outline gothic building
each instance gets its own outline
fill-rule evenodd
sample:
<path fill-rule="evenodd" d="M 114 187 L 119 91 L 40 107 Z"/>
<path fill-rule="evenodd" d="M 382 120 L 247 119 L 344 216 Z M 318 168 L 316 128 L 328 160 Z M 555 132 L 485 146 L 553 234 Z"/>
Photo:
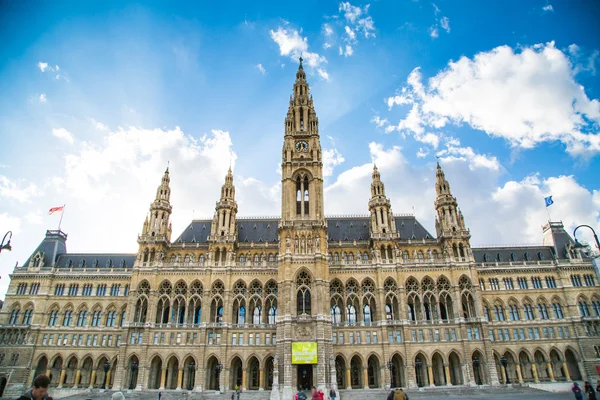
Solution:
<path fill-rule="evenodd" d="M 373 169 L 368 215 L 329 218 L 324 215 L 323 168 L 318 121 L 303 66 L 300 62 L 285 118 L 282 157 L 282 217 L 270 219 L 239 217 L 233 174 L 228 170 L 212 220 L 193 220 L 174 241 L 171 233 L 170 171 L 165 171 L 139 235 L 137 254 L 77 254 L 66 251 L 67 234 L 50 230 L 28 260 L 14 270 L 0 318 L 0 388 L 8 394 L 20 392 L 41 372 L 50 376 L 55 390 L 73 393 L 91 388 L 210 391 L 234 389 L 265 391 L 265 396 L 289 400 L 298 385 L 345 390 L 455 385 L 496 385 L 510 383 L 566 381 L 598 376 L 595 366 L 600 363 L 600 298 L 592 261 L 573 247 L 574 242 L 559 221 L 543 226 L 543 246 L 470 247 L 471 233 L 440 165 L 436 170 L 435 234 L 427 231 L 414 216 L 393 214 L 378 168 Z"/>

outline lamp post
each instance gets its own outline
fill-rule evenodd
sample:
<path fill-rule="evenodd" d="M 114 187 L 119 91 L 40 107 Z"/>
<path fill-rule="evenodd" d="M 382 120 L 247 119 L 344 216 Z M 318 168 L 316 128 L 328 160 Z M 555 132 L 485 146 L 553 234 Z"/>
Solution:
<path fill-rule="evenodd" d="M 0 252 L 3 250 L 10 251 L 13 249 L 12 248 L 10 244 L 10 241 L 12 237 L 12 231 L 8 231 L 4 236 L 1 243 L 0 244 Z M 8 237 L 8 241 L 6 244 L 4 243 L 7 237 Z"/>
<path fill-rule="evenodd" d="M 506 384 L 510 384 L 510 383 L 507 366 L 508 365 L 508 361 L 506 357 L 503 355 L 500 360 L 500 361 L 504 368 L 505 372 L 505 376 Z"/>
<path fill-rule="evenodd" d="M 216 381 L 217 391 L 220 392 L 220 373 L 223 368 L 223 365 L 219 363 L 215 366 L 216 376 Z"/>
<path fill-rule="evenodd" d="M 139 365 L 137 361 L 133 361 L 131 365 L 131 375 L 129 388 L 132 389 L 136 388 L 135 387 L 134 377 L 135 378 L 136 381 L 137 379 L 136 373 L 137 374 L 138 367 Z"/>
<path fill-rule="evenodd" d="M 415 361 L 416 376 L 417 384 L 418 387 L 422 387 L 423 386 L 421 380 L 421 370 L 422 362 L 418 357 Z"/>
<path fill-rule="evenodd" d="M 479 368 L 480 362 L 478 358 L 479 357 L 474 357 L 473 360 L 473 366 L 475 378 L 475 381 L 477 385 L 481 385 L 480 373 Z"/>
<path fill-rule="evenodd" d="M 391 388 L 395 387 L 394 382 L 395 378 L 393 372 L 394 363 L 390 360 L 391 361 L 388 361 L 386 365 L 390 372 L 390 388 Z"/>
<path fill-rule="evenodd" d="M 111 364 L 107 361 L 106 361 L 103 366 L 104 368 L 104 377 L 101 389 L 106 389 L 107 379 L 107 374 L 110 369 Z"/>
<path fill-rule="evenodd" d="M 587 225 L 579 225 L 574 229 L 573 234 L 575 241 L 575 243 L 574 248 L 579 249 L 577 248 L 582 248 L 585 246 L 579 242 L 576 237 L 576 233 L 579 228 L 584 227 L 589 228 L 592 232 L 598 249 L 600 252 L 600 242 L 598 237 L 595 231 L 591 226 Z"/>

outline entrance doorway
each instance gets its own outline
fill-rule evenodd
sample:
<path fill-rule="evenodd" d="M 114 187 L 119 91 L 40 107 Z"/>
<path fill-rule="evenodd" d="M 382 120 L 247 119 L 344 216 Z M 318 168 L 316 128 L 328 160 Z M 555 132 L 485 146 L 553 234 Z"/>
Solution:
<path fill-rule="evenodd" d="M 310 390 L 313 385 L 313 365 L 297 365 L 297 380 L 299 388 L 303 390 Z"/>

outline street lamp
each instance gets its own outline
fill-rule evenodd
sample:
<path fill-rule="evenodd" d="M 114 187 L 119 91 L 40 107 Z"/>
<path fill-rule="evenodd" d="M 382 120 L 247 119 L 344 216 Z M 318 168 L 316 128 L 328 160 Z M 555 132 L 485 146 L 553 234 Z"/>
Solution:
<path fill-rule="evenodd" d="M 417 358 L 415 361 L 415 365 L 417 374 L 416 373 L 417 382 L 417 386 L 421 387 L 423 386 L 421 380 L 421 369 L 422 363 L 421 359 Z"/>
<path fill-rule="evenodd" d="M 473 366 L 476 384 L 481 386 L 481 382 L 479 370 L 480 360 L 477 358 L 479 357 L 474 357 L 473 360 Z"/>
<path fill-rule="evenodd" d="M 579 228 L 581 227 L 585 227 L 589 228 L 592 232 L 598 249 L 600 252 L 600 242 L 597 235 L 595 231 L 591 226 L 587 225 L 578 225 L 574 230 L 573 234 L 575 242 L 574 247 L 574 248 L 579 249 L 585 247 L 585 246 L 578 241 L 576 237 L 576 233 Z"/>
<path fill-rule="evenodd" d="M 223 365 L 219 363 L 215 366 L 216 376 L 216 381 L 217 391 L 220 392 L 220 373 L 223 368 Z"/>
<path fill-rule="evenodd" d="M 8 231 L 4 236 L 1 243 L 0 244 L 0 253 L 2 250 L 11 251 L 12 249 L 12 248 L 10 244 L 10 241 L 12 237 L 12 231 Z M 8 235 L 8 242 L 5 244 L 4 242 Z"/>
<path fill-rule="evenodd" d="M 390 388 L 391 388 L 395 387 L 394 382 L 395 378 L 393 372 L 394 363 L 390 360 L 391 361 L 388 361 L 386 365 L 390 372 Z"/>
<path fill-rule="evenodd" d="M 107 378 L 107 374 L 110 369 L 111 364 L 107 361 L 106 361 L 103 366 L 104 368 L 104 378 L 103 383 L 101 387 L 101 389 L 106 389 Z"/>
<path fill-rule="evenodd" d="M 505 376 L 506 384 L 510 384 L 510 383 L 507 366 L 508 365 L 508 361 L 506 357 L 503 355 L 500 360 L 500 361 L 504 368 L 505 372 Z"/>

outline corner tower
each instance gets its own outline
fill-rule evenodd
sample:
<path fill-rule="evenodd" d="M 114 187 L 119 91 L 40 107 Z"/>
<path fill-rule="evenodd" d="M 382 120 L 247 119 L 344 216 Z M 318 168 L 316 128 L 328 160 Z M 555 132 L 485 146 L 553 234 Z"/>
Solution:
<path fill-rule="evenodd" d="M 327 258 L 327 226 L 324 218 L 322 156 L 317 118 L 301 58 L 284 124 L 284 140 L 282 154 L 282 208 L 279 232 L 278 289 L 282 297 L 278 300 L 277 335 L 277 354 L 283 367 L 283 398 L 292 398 L 296 386 L 303 382 L 326 392 L 327 365 L 332 352 L 329 302 L 315 299 L 326 299 L 329 295 L 329 266 Z M 318 352 L 316 364 L 292 365 L 292 342 L 314 342 Z"/>
<path fill-rule="evenodd" d="M 155 199 L 150 206 L 149 212 L 144 222 L 142 232 L 137 239 L 140 246 L 138 256 L 138 260 L 142 260 L 144 264 L 156 261 L 162 261 L 162 257 L 166 254 L 166 248 L 171 239 L 171 229 L 170 216 L 172 212 L 172 207 L 170 203 L 170 181 L 168 166 L 157 189 Z"/>
<path fill-rule="evenodd" d="M 466 228 L 463 215 L 458 206 L 456 198 L 452 195 L 450 186 L 441 167 L 438 162 L 436 173 L 436 190 L 437 196 L 434 204 L 437 214 L 435 223 L 438 240 L 442 247 L 445 257 L 452 257 L 457 261 L 470 261 L 472 258 L 472 252 L 470 246 L 470 231 Z"/>

